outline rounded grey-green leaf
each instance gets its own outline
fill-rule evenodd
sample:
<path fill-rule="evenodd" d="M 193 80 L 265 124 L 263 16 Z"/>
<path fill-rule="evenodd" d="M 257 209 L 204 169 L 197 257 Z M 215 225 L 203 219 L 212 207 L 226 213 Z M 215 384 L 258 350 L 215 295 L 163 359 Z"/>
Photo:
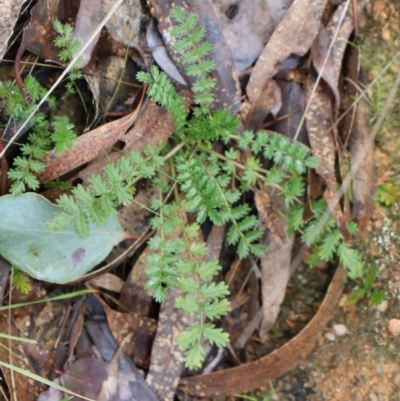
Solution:
<path fill-rule="evenodd" d="M 125 234 L 116 216 L 109 219 L 104 227 L 99 228 L 94 225 L 90 225 L 90 236 L 84 240 L 80 239 L 75 233 L 71 224 L 70 228 L 58 231 L 49 231 L 46 227 L 46 222 L 52 219 L 56 212 L 62 212 L 61 208 L 52 204 L 42 196 L 32 193 L 26 193 L 17 197 L 9 195 L 0 197 L 0 208 L 2 215 L 0 222 L 0 254 L 13 265 L 36 279 L 55 283 L 64 284 L 78 279 L 92 269 L 107 257 L 114 245 L 124 239 Z"/>

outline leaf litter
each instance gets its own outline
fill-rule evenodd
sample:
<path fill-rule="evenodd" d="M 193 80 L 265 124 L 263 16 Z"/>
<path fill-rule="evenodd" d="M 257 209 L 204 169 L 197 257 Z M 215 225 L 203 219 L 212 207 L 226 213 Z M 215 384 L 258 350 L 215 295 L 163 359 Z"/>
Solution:
<path fill-rule="evenodd" d="M 276 118 L 275 130 L 289 137 L 306 141 L 305 132 L 306 128 L 311 148 L 323 164 L 317 170 L 324 180 L 326 187 L 324 196 L 338 225 L 346 237 L 345 216 L 335 198 L 338 183 L 335 168 L 338 156 L 338 131 L 330 129 L 337 121 L 339 104 L 345 103 L 354 93 L 342 95 L 339 91 L 339 73 L 344 55 L 344 41 L 352 33 L 354 20 L 348 1 L 338 7 L 325 26 L 321 22 L 324 10 L 331 4 L 327 1 L 306 1 L 294 0 L 291 5 L 286 1 L 279 12 L 270 5 L 270 24 L 258 30 L 258 24 L 248 25 L 260 12 L 257 4 L 228 7 L 221 1 L 199 5 L 182 4 L 199 14 L 201 24 L 211 27 L 208 39 L 213 45 L 213 58 L 217 65 L 216 103 L 230 107 L 232 112 L 239 111 L 239 82 L 247 67 L 249 81 L 246 87 L 248 106 L 245 122 L 246 127 L 262 128 L 268 119 L 273 123 Z M 345 274 L 340 266 L 332 280 L 325 299 L 314 318 L 305 329 L 280 349 L 254 362 L 248 358 L 240 359 L 241 366 L 202 376 L 181 379 L 179 386 L 185 393 L 198 396 L 232 395 L 253 390 L 281 376 L 307 357 L 333 313 L 341 293 Z M 98 173 L 109 158 L 116 161 L 120 155 L 145 144 L 167 139 L 172 132 L 171 122 L 163 122 L 166 115 L 161 108 L 149 102 L 136 120 L 134 114 L 101 126 L 90 133 L 82 135 L 70 153 L 69 158 L 48 156 L 46 174 L 41 177 L 42 182 L 50 181 L 96 159 L 93 163 L 78 171 L 76 176 L 85 183 L 92 173 Z M 123 327 L 128 314 L 115 311 L 102 298 L 96 307 L 108 320 L 108 324 L 102 323 L 102 330 L 111 329 L 101 346 L 97 328 L 83 329 L 76 344 L 78 355 L 78 344 L 87 342 L 82 351 L 90 354 L 88 342 L 95 342 L 104 350 L 103 379 L 99 378 L 94 396 L 105 400 L 106 383 L 122 372 L 125 355 L 123 334 L 140 336 L 128 353 L 136 363 L 145 359 L 134 359 L 139 349 L 150 358 L 143 344 L 148 341 L 139 335 L 135 325 Z M 167 301 L 162 307 L 159 319 L 159 336 L 152 347 L 167 359 L 152 357 L 147 383 L 143 381 L 141 386 L 149 391 L 146 399 L 152 399 L 151 386 L 160 399 L 173 399 L 182 370 L 181 359 L 171 342 L 170 348 L 165 347 L 164 341 L 174 335 L 178 319 L 171 319 L 176 312 Z M 277 200 L 265 202 L 266 193 L 260 193 L 255 195 L 260 218 L 266 225 L 265 229 L 282 250 L 282 269 L 278 269 L 278 275 L 285 276 L 278 294 L 272 294 L 267 265 L 272 272 L 277 263 L 266 254 L 261 262 L 262 270 L 261 281 L 265 323 L 268 304 L 275 305 L 274 320 L 279 310 L 275 299 L 282 301 L 290 274 L 290 249 L 282 248 L 282 239 L 287 236 L 286 224 L 278 224 L 276 209 L 282 211 Z M 124 31 L 121 24 L 130 12 L 121 8 L 109 21 L 107 28 L 114 40 L 124 45 L 132 45 L 137 54 L 131 56 L 137 59 L 144 55 L 145 35 L 138 26 L 153 17 L 158 21 L 158 29 L 166 47 L 172 55 L 169 37 L 169 4 L 151 0 L 150 15 L 136 13 L 136 20 Z M 364 172 L 373 170 L 373 160 L 369 156 L 354 178 L 354 213 L 360 220 L 361 227 L 366 228 L 373 212 L 371 201 L 375 183 L 374 175 Z M 360 127 L 353 124 L 348 130 L 351 160 L 368 136 L 367 125 L 368 116 L 359 105 L 355 113 Z M 316 74 L 310 73 L 307 81 L 281 79 L 302 64 L 317 70 Z M 154 312 L 145 299 L 142 316 L 134 315 L 138 321 L 151 321 L 152 332 L 156 323 Z M 85 248 L 78 248 L 69 256 L 75 268 L 86 256 Z M 37 50 L 45 41 L 40 37 L 29 49 L 45 58 L 54 59 Z M 172 364 L 171 375 L 157 376 L 161 363 Z M 125 143 L 122 151 L 114 150 L 106 156 L 101 154 L 101 149 L 110 150 L 119 140 Z M 85 19 L 84 6 L 93 6 L 95 2 L 84 2 L 80 4 L 81 9 L 72 10 L 72 21 L 80 11 Z M 81 358 L 75 364 L 84 366 L 85 370 L 94 363 L 93 354 L 89 359 Z M 176 58 L 171 59 L 187 83 L 190 81 Z M 98 14 L 91 31 L 110 9 L 106 8 Z M 137 294 L 145 293 L 142 283 L 134 279 Z M 101 91 L 95 91 L 96 108 L 101 108 Z M 115 395 L 120 384 L 108 384 Z M 32 12 L 31 23 L 38 23 L 39 19 Z M 301 119 L 305 109 L 307 103 L 306 125 Z M 135 221 L 128 231 L 135 231 L 139 222 Z M 113 341 L 111 331 L 121 346 L 121 351 Z M 263 322 L 264 338 L 270 329 Z M 287 95 L 288 88 L 293 97 L 288 104 Z M 36 399 L 38 391 L 24 399 Z M 341 18 L 344 7 L 348 7 L 346 17 Z M 218 247 L 215 250 L 217 259 L 222 249 Z M 360 11 L 366 2 L 360 1 L 358 5 Z M 239 295 L 238 289 L 232 288 L 234 296 Z M 245 303 L 238 310 L 247 311 Z M 87 54 L 89 60 L 95 44 Z M 132 129 L 126 133 L 126 128 L 134 123 Z M 91 89 L 99 84 L 92 80 Z M 138 7 L 139 2 L 132 2 L 133 8 Z M 73 372 L 73 365 L 64 372 Z M 244 30 L 249 30 L 251 34 L 243 35 Z M 162 68 L 164 63 L 155 58 Z M 365 155 L 374 155 L 370 149 Z M 231 358 L 238 357 L 233 350 Z M 222 252 L 228 260 L 230 254 Z M 84 372 L 81 380 L 88 378 Z M 154 380 L 161 385 L 154 387 Z M 142 65 L 148 65 L 147 58 Z M 38 2 L 37 7 L 45 3 Z"/>

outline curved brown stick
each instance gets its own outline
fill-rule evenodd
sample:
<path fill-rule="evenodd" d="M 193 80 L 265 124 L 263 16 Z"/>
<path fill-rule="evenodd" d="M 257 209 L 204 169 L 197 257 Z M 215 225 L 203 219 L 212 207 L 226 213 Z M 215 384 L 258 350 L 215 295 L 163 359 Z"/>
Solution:
<path fill-rule="evenodd" d="M 231 396 L 252 391 L 269 384 L 269 382 L 282 376 L 307 357 L 314 347 L 321 333 L 331 318 L 341 296 L 347 272 L 340 264 L 334 275 L 322 304 L 314 317 L 300 333 L 281 348 L 258 360 L 238 367 L 204 375 L 185 378 L 180 381 L 179 388 L 188 395 L 200 397 Z"/>

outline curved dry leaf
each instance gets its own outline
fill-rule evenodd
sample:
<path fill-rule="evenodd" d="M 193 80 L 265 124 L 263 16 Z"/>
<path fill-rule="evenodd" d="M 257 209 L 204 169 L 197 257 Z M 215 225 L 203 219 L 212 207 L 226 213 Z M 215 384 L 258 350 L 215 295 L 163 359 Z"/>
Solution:
<path fill-rule="evenodd" d="M 37 178 L 43 184 L 55 179 L 68 172 L 96 158 L 103 149 L 108 149 L 114 145 L 126 132 L 136 119 L 137 115 L 137 110 L 129 115 L 115 121 L 105 124 L 94 130 L 80 136 L 74 141 L 74 145 L 72 149 L 68 149 L 61 154 L 57 154 L 54 150 L 47 153 L 43 160 L 46 166 L 45 171 L 38 174 Z"/>
<path fill-rule="evenodd" d="M 283 197 L 274 193 L 270 196 L 266 190 L 257 190 L 255 193 L 255 200 L 260 220 L 265 222 L 268 230 L 267 243 L 267 251 L 260 259 L 261 264 L 262 300 L 262 304 L 263 318 L 260 330 L 260 337 L 262 342 L 265 341 L 267 334 L 274 324 L 278 316 L 280 310 L 280 306 L 283 301 L 285 296 L 287 283 L 291 275 L 291 259 L 294 236 L 288 236 L 287 233 L 288 222 L 279 216 L 279 212 L 284 215 L 288 214 Z"/>
<path fill-rule="evenodd" d="M 336 85 L 339 84 L 340 73 L 342 65 L 343 56 L 348 44 L 348 40 L 354 28 L 354 21 L 353 12 L 354 8 L 352 6 L 348 7 L 346 14 L 343 19 L 343 13 L 346 8 L 346 2 L 342 2 L 344 3 L 338 6 L 326 28 L 329 36 L 332 40 L 334 36 L 340 22 L 341 23 L 332 51 L 334 63 Z M 368 0 L 356 0 L 359 14 L 366 4 Z"/>
<path fill-rule="evenodd" d="M 246 0 L 236 0 L 234 3 L 229 0 L 210 0 L 213 6 L 218 20 L 219 25 L 232 52 L 234 59 L 237 72 L 239 76 L 256 61 L 270 37 L 274 29 L 284 16 L 292 0 L 264 0 L 260 1 Z"/>
<path fill-rule="evenodd" d="M 115 340 L 118 345 L 122 345 L 122 350 L 132 357 L 135 364 L 141 367 L 147 368 L 149 364 L 149 357 L 154 337 L 157 330 L 157 322 L 153 319 L 141 316 L 133 312 L 125 313 L 116 311 L 112 309 L 96 294 L 96 298 L 100 301 L 104 309 L 109 327 Z M 133 336 L 129 342 L 124 342 L 124 340 L 127 335 Z"/>
<path fill-rule="evenodd" d="M 148 20 L 148 17 L 142 11 L 143 9 L 140 0 L 129 0 L 121 2 L 121 4 L 108 21 L 105 26 L 106 26 L 107 30 L 114 40 L 126 46 L 140 46 L 140 31 L 142 24 Z M 101 0 L 102 8 L 102 12 L 106 15 L 115 4 L 115 0 Z"/>
<path fill-rule="evenodd" d="M 77 40 L 82 44 L 88 42 L 92 35 L 92 34 L 100 23 L 105 15 L 102 11 L 101 4 L 101 0 L 81 0 L 76 18 L 73 37 L 73 40 Z M 101 32 L 99 32 L 92 40 L 89 46 L 85 50 L 77 67 L 82 68 L 88 64 L 91 58 L 94 49 L 100 36 Z"/>
<path fill-rule="evenodd" d="M 157 332 L 152 348 L 151 363 L 146 380 L 149 386 L 154 392 L 160 400 L 173 401 L 179 381 L 184 368 L 184 351 L 177 346 L 176 339 L 182 332 L 186 328 L 198 322 L 198 318 L 193 315 L 188 315 L 175 308 L 176 299 L 180 295 L 180 291 L 176 289 L 170 289 L 166 300 L 162 304 L 158 321 Z"/>
<path fill-rule="evenodd" d="M 274 32 L 255 65 L 251 74 L 249 82 L 246 88 L 247 94 L 251 103 L 255 103 L 267 84 L 273 76 L 276 66 L 292 54 L 304 55 L 309 49 L 318 32 L 321 21 L 321 17 L 326 4 L 327 0 L 295 0 Z"/>
<path fill-rule="evenodd" d="M 358 102 L 355 106 L 352 113 L 347 113 L 341 123 L 341 130 L 343 134 L 345 143 L 348 141 L 351 165 L 353 165 L 359 157 L 359 152 L 364 152 L 357 170 L 352 172 L 353 206 L 352 212 L 359 221 L 359 227 L 362 231 L 366 226 L 372 215 L 375 201 L 374 197 L 377 187 L 377 177 L 376 164 L 374 158 L 374 143 L 366 153 L 363 146 L 368 142 L 371 135 L 371 130 L 369 122 L 370 118 L 370 111 L 366 105 L 368 102 L 367 96 L 364 94 L 364 102 Z M 351 48 L 349 51 L 344 68 L 343 100 L 344 106 L 352 103 L 354 98 L 359 96 L 359 92 L 358 88 L 363 85 L 362 81 L 362 77 L 359 70 L 359 54 L 357 49 Z M 356 86 L 347 82 L 357 82 Z"/>
<path fill-rule="evenodd" d="M 329 86 L 333 93 L 335 100 L 336 109 L 338 109 L 340 105 L 340 96 L 338 88 L 338 75 L 336 74 L 334 54 L 331 48 L 331 43 L 332 39 L 329 34 L 327 29 L 321 24 L 318 34 L 311 47 L 311 53 L 313 64 L 317 71 Z"/>
<path fill-rule="evenodd" d="M 324 198 L 337 225 L 346 239 L 351 238 L 345 225 L 345 220 L 341 207 L 336 198 L 337 184 L 336 176 L 335 172 L 336 148 L 333 137 L 333 131 L 330 130 L 333 124 L 333 119 L 331 107 L 331 96 L 327 89 L 320 83 L 311 97 L 315 83 L 315 79 L 310 76 L 307 87 L 307 94 L 309 105 L 309 109 L 306 116 L 306 124 L 310 143 L 314 156 L 318 158 L 320 163 L 316 170 L 319 175 L 326 181 L 327 188 L 324 194 Z"/>
<path fill-rule="evenodd" d="M 293 339 L 276 351 L 254 362 L 242 365 L 238 367 L 204 375 L 185 378 L 180 381 L 180 389 L 189 395 L 200 397 L 233 396 L 239 394 L 249 392 L 268 385 L 270 381 L 278 378 L 292 369 L 307 357 L 314 347 L 321 333 L 325 328 L 337 306 L 342 292 L 346 275 L 346 270 L 340 265 L 336 271 L 323 302 L 315 316 L 301 332 Z"/>

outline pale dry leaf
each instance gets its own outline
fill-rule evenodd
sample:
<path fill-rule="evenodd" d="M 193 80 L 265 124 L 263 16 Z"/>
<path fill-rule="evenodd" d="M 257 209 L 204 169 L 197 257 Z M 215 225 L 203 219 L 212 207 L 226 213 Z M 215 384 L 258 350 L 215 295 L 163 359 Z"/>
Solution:
<path fill-rule="evenodd" d="M 100 23 L 105 14 L 102 11 L 101 4 L 101 0 L 81 0 L 76 18 L 73 37 L 73 40 L 77 40 L 81 43 L 86 43 L 90 38 L 94 30 Z M 100 31 L 81 55 L 81 59 L 77 67 L 82 68 L 88 64 L 91 58 L 94 49 L 100 36 Z"/>
<path fill-rule="evenodd" d="M 273 193 L 269 194 L 266 190 L 258 190 L 255 195 L 256 204 L 260 219 L 265 221 L 268 228 L 266 246 L 267 244 L 267 251 L 260 259 L 261 266 L 262 296 L 262 303 L 263 318 L 260 330 L 260 335 L 261 341 L 265 341 L 268 332 L 272 327 L 275 322 L 280 310 L 280 306 L 285 296 L 287 283 L 291 275 L 290 266 L 294 236 L 289 236 L 286 232 L 288 225 L 287 221 L 280 217 L 278 211 L 287 216 L 288 211 L 285 205 L 283 197 Z"/>
<path fill-rule="evenodd" d="M 143 23 L 149 19 L 142 11 L 142 6 L 140 0 L 124 0 L 106 24 L 107 30 L 114 40 L 126 46 L 140 46 L 140 31 L 142 23 Z M 101 0 L 102 9 L 103 15 L 107 14 L 113 6 L 115 2 L 114 0 Z"/>
<path fill-rule="evenodd" d="M 310 143 L 314 156 L 318 158 L 320 163 L 316 170 L 319 175 L 323 178 L 327 186 L 324 196 L 332 215 L 345 238 L 349 238 L 340 204 L 334 203 L 337 186 L 337 182 L 335 169 L 336 153 L 336 147 L 333 137 L 333 133 L 330 129 L 333 123 L 333 118 L 331 106 L 331 96 L 327 89 L 320 84 L 312 93 L 315 85 L 315 79 L 310 77 L 307 86 L 307 93 L 309 108 L 306 117 L 306 126 Z"/>
<path fill-rule="evenodd" d="M 238 75 L 242 74 L 246 68 L 250 67 L 257 59 L 278 23 L 282 20 L 292 0 L 237 0 L 233 2 L 230 0 L 210 0 L 213 6 L 217 16 L 219 25 L 232 52 L 235 62 Z"/>
<path fill-rule="evenodd" d="M 295 0 L 290 7 L 285 16 L 275 30 L 253 69 L 246 91 L 251 102 L 254 103 L 264 89 L 265 86 L 274 74 L 275 67 L 293 53 L 300 55 L 304 55 L 309 49 L 318 32 L 321 18 L 327 0 Z"/>
<path fill-rule="evenodd" d="M 327 0 L 295 0 L 290 7 L 283 19 L 278 25 L 256 63 L 251 73 L 249 82 L 246 88 L 246 92 L 249 98 L 251 104 L 251 108 L 246 120 L 246 127 L 257 128 L 266 116 L 263 112 L 263 100 L 261 95 L 274 75 L 277 71 L 279 63 L 281 63 L 292 54 L 303 55 L 308 51 L 318 32 L 321 22 L 321 17 L 326 4 Z"/>

